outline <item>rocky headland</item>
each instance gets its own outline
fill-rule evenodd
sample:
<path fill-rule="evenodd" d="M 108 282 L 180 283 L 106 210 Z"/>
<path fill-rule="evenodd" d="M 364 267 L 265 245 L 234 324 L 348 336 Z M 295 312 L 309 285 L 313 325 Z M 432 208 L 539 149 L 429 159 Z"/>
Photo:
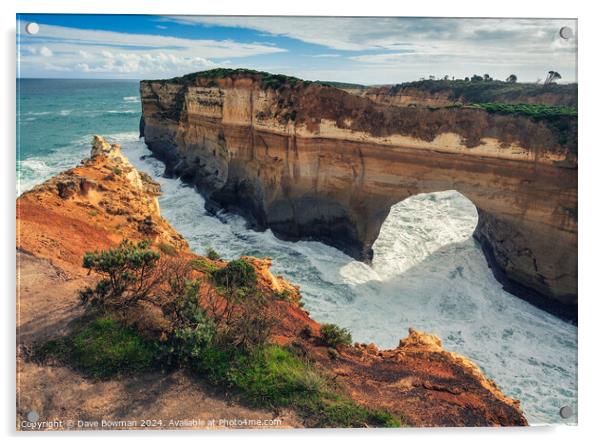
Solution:
<path fill-rule="evenodd" d="M 17 284 L 17 417 L 19 429 L 29 429 L 22 421 L 31 410 L 40 414 L 40 420 L 69 419 L 89 420 L 100 419 L 206 419 L 210 418 L 281 419 L 283 428 L 308 426 L 294 410 L 270 410 L 248 406 L 234 396 L 211 389 L 199 378 L 183 370 L 161 373 L 156 371 L 105 381 L 89 379 L 65 363 L 34 360 L 32 352 L 36 345 L 68 333 L 86 313 L 77 296 L 77 290 L 96 282 L 99 278 L 81 265 L 84 253 L 116 247 L 123 239 L 152 242 L 152 248 L 171 258 L 184 261 L 198 260 L 213 271 L 227 266 L 226 261 L 203 257 L 191 252 L 185 240 L 161 217 L 158 203 L 159 187 L 151 178 L 133 168 L 118 147 L 97 136 L 93 143 L 92 156 L 77 167 L 62 173 L 17 198 Z M 359 406 L 387 411 L 408 426 L 456 426 L 527 425 L 518 401 L 509 398 L 468 359 L 444 350 L 438 337 L 412 330 L 393 350 L 380 350 L 374 345 L 355 344 L 334 349 L 320 342 L 320 327 L 302 307 L 298 288 L 270 272 L 270 259 L 244 258 L 254 268 L 258 278 L 258 288 L 270 302 L 269 308 L 278 319 L 269 342 L 299 351 L 306 361 L 325 375 Z M 152 339 L 163 339 L 167 328 L 165 316 L 157 308 L 140 301 L 125 310 L 122 321 Z M 204 280 L 199 303 L 216 292 L 210 279 Z M 86 429 L 76 423 L 48 428 Z M 155 428 L 173 427 L 166 423 Z M 201 281 L 205 273 L 197 272 Z"/>
<path fill-rule="evenodd" d="M 269 228 L 282 239 L 313 239 L 337 247 L 358 260 L 371 260 L 373 244 L 392 205 L 412 195 L 454 189 L 471 199 L 478 211 L 479 221 L 474 236 L 479 241 L 498 280 L 507 290 L 568 319 L 577 320 L 577 118 L 573 115 L 524 115 L 460 103 L 444 91 L 435 95 L 415 91 L 411 99 L 397 100 L 391 91 L 350 92 L 324 84 L 245 70 L 215 70 L 167 80 L 141 81 L 142 116 L 140 129 L 150 150 L 167 164 L 167 172 L 195 185 L 204 194 L 208 210 L 226 209 L 244 215 L 252 226 L 261 230 Z M 567 102 L 565 97 L 534 95 L 535 100 Z"/>

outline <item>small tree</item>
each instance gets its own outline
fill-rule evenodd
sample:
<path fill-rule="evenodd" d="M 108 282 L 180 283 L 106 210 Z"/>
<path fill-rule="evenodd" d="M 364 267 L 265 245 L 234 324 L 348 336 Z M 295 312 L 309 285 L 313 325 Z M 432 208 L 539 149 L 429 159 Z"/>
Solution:
<path fill-rule="evenodd" d="M 545 85 L 555 83 L 556 80 L 561 79 L 561 75 L 557 72 L 553 71 L 549 71 L 546 79 L 544 82 Z"/>
<path fill-rule="evenodd" d="M 88 287 L 80 292 L 80 297 L 83 303 L 88 305 L 110 309 L 117 309 L 130 306 L 137 302 L 148 298 L 150 293 L 157 285 L 161 281 L 161 277 L 155 273 L 156 265 L 160 257 L 158 253 L 149 249 L 150 243 L 146 241 L 135 244 L 127 239 L 120 243 L 118 247 L 99 252 L 89 252 L 84 255 L 83 262 L 83 267 L 100 274 L 103 278 L 99 280 L 94 288 Z"/>
<path fill-rule="evenodd" d="M 210 247 L 206 249 L 206 257 L 214 261 L 219 260 L 222 258 L 221 257 L 217 251 Z"/>
<path fill-rule="evenodd" d="M 252 351 L 264 346 L 270 336 L 275 320 L 268 307 L 269 301 L 261 290 L 257 288 L 257 276 L 253 265 L 247 261 L 240 259 L 229 262 L 227 266 L 212 273 L 214 283 L 221 287 L 215 292 L 210 292 L 207 297 L 206 308 L 207 312 L 215 322 L 216 330 L 216 342 L 230 347 L 234 346 L 246 351 Z"/>
<path fill-rule="evenodd" d="M 516 83 L 517 81 L 517 76 L 515 74 L 511 74 L 506 78 L 506 82 L 511 83 Z"/>

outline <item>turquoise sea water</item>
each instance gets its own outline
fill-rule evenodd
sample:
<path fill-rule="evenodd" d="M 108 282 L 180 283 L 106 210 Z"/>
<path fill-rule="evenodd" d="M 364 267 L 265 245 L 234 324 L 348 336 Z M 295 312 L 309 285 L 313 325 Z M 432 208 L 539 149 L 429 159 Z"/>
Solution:
<path fill-rule="evenodd" d="M 44 79 L 17 79 L 17 186 L 24 190 L 41 181 L 49 178 L 57 172 L 76 165 L 83 156 L 87 155 L 87 143 L 92 134 L 113 134 L 137 131 L 140 115 L 140 104 L 137 81 L 125 80 L 66 80 Z"/>
<path fill-rule="evenodd" d="M 477 221 L 476 210 L 470 201 L 455 191 L 414 196 L 394 206 L 374 246 L 375 256 L 372 267 L 354 260 L 335 249 L 316 242 L 285 242 L 274 237 L 270 231 L 260 233 L 247 230 L 239 216 L 222 214 L 217 217 L 205 213 L 203 197 L 177 179 L 162 178 L 163 164 L 152 157 L 138 134 L 140 111 L 137 82 L 105 80 L 20 80 L 18 84 L 18 124 L 17 195 L 89 156 L 91 135 L 100 134 L 122 144 L 123 150 L 136 167 L 150 174 L 161 183 L 164 194 L 160 198 L 162 214 L 188 241 L 193 249 L 201 254 L 210 245 L 228 259 L 244 255 L 273 257 L 273 271 L 300 285 L 306 307 L 317 321 L 336 323 L 350 329 L 356 342 L 374 342 L 382 347 L 394 347 L 411 326 L 440 336 L 446 348 L 468 356 L 509 395 L 519 399 L 530 423 L 575 423 L 576 417 L 564 420 L 557 415 L 561 406 L 568 405 L 577 411 L 577 328 L 554 317 L 505 292 L 493 277 L 478 245 L 471 236 Z"/>

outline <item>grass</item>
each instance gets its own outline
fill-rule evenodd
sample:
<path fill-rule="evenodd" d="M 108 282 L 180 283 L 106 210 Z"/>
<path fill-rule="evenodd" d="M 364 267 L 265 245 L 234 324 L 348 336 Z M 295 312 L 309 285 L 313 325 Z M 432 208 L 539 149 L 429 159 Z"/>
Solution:
<path fill-rule="evenodd" d="M 234 391 L 247 403 L 255 407 L 270 408 L 292 408 L 305 419 L 307 425 L 311 427 L 362 427 L 367 425 L 385 427 L 399 427 L 402 423 L 388 412 L 361 407 L 347 397 L 340 394 L 336 387 L 309 363 L 281 346 L 270 345 L 252 354 L 246 355 L 224 349 L 208 348 L 196 370 L 200 375 L 204 375 L 211 383 Z"/>
<path fill-rule="evenodd" d="M 102 380 L 144 372 L 154 368 L 157 351 L 155 344 L 141 337 L 134 329 L 125 327 L 110 317 L 100 317 L 68 336 L 48 342 L 39 347 L 35 354 L 39 360 L 53 358 L 71 365 L 90 378 Z"/>
<path fill-rule="evenodd" d="M 269 345 L 248 354 L 226 346 L 208 344 L 200 348 L 200 353 L 187 363 L 193 372 L 213 385 L 234 393 L 245 403 L 251 406 L 271 409 L 290 408 L 296 411 L 310 427 L 401 427 L 400 419 L 385 411 L 362 407 L 346 396 L 326 377 L 305 359 L 301 358 L 291 350 L 275 345 Z M 157 345 L 141 337 L 134 329 L 125 327 L 110 317 L 100 317 L 65 337 L 45 343 L 35 351 L 35 358 L 43 361 L 51 358 L 70 365 L 88 377 L 98 380 L 104 380 L 146 372 L 158 366 L 160 351 Z"/>

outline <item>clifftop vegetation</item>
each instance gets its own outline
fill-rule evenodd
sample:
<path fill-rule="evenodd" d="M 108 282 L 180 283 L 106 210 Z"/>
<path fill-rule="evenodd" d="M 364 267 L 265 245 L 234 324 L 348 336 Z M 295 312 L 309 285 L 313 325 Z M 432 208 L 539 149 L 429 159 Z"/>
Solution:
<path fill-rule="evenodd" d="M 239 78 L 250 77 L 261 81 L 264 88 L 268 88 L 277 89 L 285 85 L 295 86 L 298 82 L 307 85 L 312 84 L 312 81 L 303 80 L 295 77 L 281 74 L 274 74 L 266 72 L 243 68 L 229 69 L 231 68 L 217 68 L 209 70 L 192 73 L 179 77 L 160 80 L 159 82 L 191 85 L 198 78 L 210 79 Z"/>
<path fill-rule="evenodd" d="M 331 81 L 315 81 L 305 80 L 292 76 L 281 74 L 277 74 L 250 69 L 242 68 L 230 69 L 232 68 L 216 68 L 214 69 L 192 73 L 182 76 L 169 79 L 160 80 L 159 82 L 172 83 L 176 83 L 188 85 L 192 84 L 197 78 L 212 79 L 251 77 L 261 81 L 264 88 L 268 88 L 277 89 L 285 85 L 294 86 L 298 84 L 308 85 L 315 84 L 343 89 L 362 89 L 367 88 L 365 85 L 350 83 Z"/>
<path fill-rule="evenodd" d="M 186 368 L 199 378 L 252 406 L 273 409 L 294 409 L 308 427 L 359 427 L 370 426 L 393 427 L 401 425 L 400 419 L 386 411 L 361 407 L 309 359 L 303 349 L 280 346 L 269 341 L 275 321 L 269 309 L 270 302 L 279 296 L 259 288 L 255 267 L 244 259 L 233 260 L 221 267 L 208 258 L 196 258 L 190 261 L 162 255 L 151 249 L 150 243 L 124 241 L 117 247 L 85 254 L 82 266 L 102 276 L 94 287 L 87 287 L 80 292 L 81 301 L 89 311 L 72 333 L 36 346 L 34 356 L 40 362 L 54 361 L 70 366 L 97 381 L 143 373 L 157 369 L 169 371 L 175 368 Z M 158 337 L 141 328 L 128 312 L 140 302 L 155 306 L 169 322 L 169 329 Z M 334 325 L 325 325 L 331 346 L 350 345 L 351 335 Z M 196 273 L 199 260 L 215 266 L 209 270 L 203 268 L 203 275 Z"/>
<path fill-rule="evenodd" d="M 468 103 L 481 103 L 525 101 L 530 98 L 536 98 L 545 94 L 561 95 L 564 105 L 576 108 L 578 84 L 562 84 L 550 83 L 546 84 L 522 83 L 507 81 L 474 78 L 472 79 L 457 79 L 453 80 L 445 79 L 432 79 L 401 83 L 391 87 L 389 91 L 391 95 L 397 94 L 404 90 L 417 90 L 427 92 L 431 94 L 447 93 L 450 99 Z"/>

